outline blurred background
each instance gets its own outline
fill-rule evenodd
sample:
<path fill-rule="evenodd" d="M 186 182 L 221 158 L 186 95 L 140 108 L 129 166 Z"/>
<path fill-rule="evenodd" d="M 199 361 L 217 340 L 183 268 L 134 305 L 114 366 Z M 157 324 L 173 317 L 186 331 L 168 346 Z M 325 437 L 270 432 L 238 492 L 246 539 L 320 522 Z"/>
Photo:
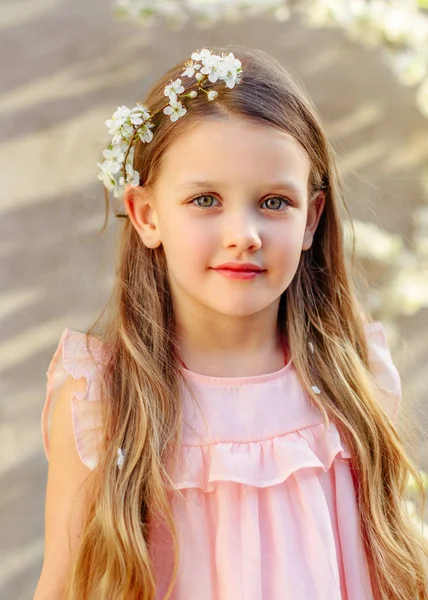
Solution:
<path fill-rule="evenodd" d="M 42 447 L 40 420 L 46 389 L 46 370 L 64 328 L 85 331 L 102 309 L 111 285 L 117 221 L 110 215 L 107 231 L 100 237 L 105 212 L 103 192 L 96 164 L 109 137 L 104 123 L 120 105 L 132 106 L 161 73 L 205 46 L 235 42 L 264 49 L 280 60 L 302 83 L 316 105 L 339 160 L 346 198 L 355 225 L 357 257 L 354 275 L 358 285 L 367 280 L 366 307 L 385 325 L 394 361 L 402 376 L 403 404 L 418 428 L 410 451 L 421 470 L 428 470 L 428 0 L 322 0 L 294 1 L 126 0 L 116 4 L 99 0 L 0 0 L 0 54 L 3 58 L 0 83 L 0 161 L 5 190 L 0 201 L 0 599 L 31 600 L 43 561 L 44 506 L 47 466 Z M 350 248 L 349 222 L 344 224 Z"/>

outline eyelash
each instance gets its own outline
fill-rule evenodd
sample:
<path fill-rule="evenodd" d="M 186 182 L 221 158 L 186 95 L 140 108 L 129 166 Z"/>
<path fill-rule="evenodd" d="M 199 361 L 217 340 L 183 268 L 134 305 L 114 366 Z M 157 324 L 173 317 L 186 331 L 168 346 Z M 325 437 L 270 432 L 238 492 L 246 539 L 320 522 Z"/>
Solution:
<path fill-rule="evenodd" d="M 209 197 L 215 198 L 215 196 L 211 194 L 202 194 L 190 200 L 189 204 L 193 204 L 199 208 L 203 209 L 207 209 L 214 208 L 211 206 L 206 207 L 196 204 L 196 201 L 202 198 Z M 271 199 L 279 199 L 283 201 L 287 204 L 288 207 L 292 206 L 292 202 L 286 198 L 281 196 L 272 196 L 266 199 L 262 202 L 265 202 Z M 272 209 L 273 212 L 280 212 L 280 209 Z"/>

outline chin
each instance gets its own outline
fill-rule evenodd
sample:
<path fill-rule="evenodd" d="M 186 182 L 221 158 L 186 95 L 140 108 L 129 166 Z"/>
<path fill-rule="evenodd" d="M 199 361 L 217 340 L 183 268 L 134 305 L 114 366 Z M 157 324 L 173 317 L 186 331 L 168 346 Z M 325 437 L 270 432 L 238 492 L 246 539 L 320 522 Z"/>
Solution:
<path fill-rule="evenodd" d="M 220 315 L 231 317 L 248 317 L 255 314 L 260 312 L 267 308 L 268 308 L 269 304 L 257 304 L 253 302 L 241 303 L 220 303 L 216 305 L 210 305 L 211 310 L 212 310 Z"/>

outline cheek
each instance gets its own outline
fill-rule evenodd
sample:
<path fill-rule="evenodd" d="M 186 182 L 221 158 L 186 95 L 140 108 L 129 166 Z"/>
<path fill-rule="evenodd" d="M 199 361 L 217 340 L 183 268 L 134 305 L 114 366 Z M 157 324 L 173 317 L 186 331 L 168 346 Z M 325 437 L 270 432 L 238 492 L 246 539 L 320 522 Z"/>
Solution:
<path fill-rule="evenodd" d="M 275 243 L 273 245 L 278 248 L 278 246 L 291 255 L 300 254 L 302 247 L 304 232 L 304 226 L 300 221 L 296 220 L 288 223 L 283 227 L 276 231 L 274 235 L 275 239 Z"/>
<path fill-rule="evenodd" d="M 304 233 L 304 228 L 298 223 L 294 223 L 292 227 L 290 223 L 275 235 L 275 243 L 269 244 L 269 261 L 277 266 L 277 274 L 283 278 L 284 274 L 287 278 L 296 271 L 299 263 L 302 250 L 303 237 Z"/>
<path fill-rule="evenodd" d="M 180 270 L 192 271 L 199 270 L 202 263 L 205 267 L 216 247 L 214 236 L 213 228 L 204 227 L 197 223 L 188 222 L 182 223 L 177 220 L 171 219 L 174 225 L 163 232 L 162 237 L 164 248 L 169 264 L 176 264 L 180 262 Z"/>

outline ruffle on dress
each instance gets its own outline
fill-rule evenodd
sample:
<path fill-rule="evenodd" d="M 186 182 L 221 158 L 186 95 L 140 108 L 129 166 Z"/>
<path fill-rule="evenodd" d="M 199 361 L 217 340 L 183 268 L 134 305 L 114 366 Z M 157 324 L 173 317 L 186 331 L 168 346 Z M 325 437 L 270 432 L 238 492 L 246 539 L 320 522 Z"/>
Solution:
<path fill-rule="evenodd" d="M 46 458 L 49 459 L 49 448 L 50 428 L 53 414 L 60 390 L 68 376 L 72 376 L 76 381 L 82 377 L 86 377 L 86 388 L 84 392 L 74 392 L 71 397 L 73 429 L 77 451 L 83 463 L 90 469 L 94 469 L 98 461 L 98 450 L 102 425 L 99 389 L 99 371 L 105 363 L 102 343 L 92 335 L 90 346 L 91 356 L 86 344 L 86 335 L 80 332 L 65 329 L 62 334 L 57 348 L 52 358 L 47 371 L 47 391 L 41 419 L 42 439 Z"/>
<path fill-rule="evenodd" d="M 178 489 L 198 488 L 205 492 L 213 491 L 216 483 L 222 481 L 233 482 L 263 488 L 283 483 L 288 477 L 299 469 L 310 468 L 322 469 L 324 472 L 330 469 L 334 459 L 339 455 L 343 459 L 351 458 L 350 453 L 340 438 L 337 428 L 332 423 L 326 433 L 323 422 L 312 426 L 268 439 L 248 442 L 226 442 L 203 445 L 182 445 L 181 449 L 180 472 L 173 480 Z"/>
<path fill-rule="evenodd" d="M 263 431 L 260 436 L 243 440 L 241 435 L 236 439 L 228 439 L 220 443 L 216 438 L 212 444 L 197 444 L 191 435 L 185 435 L 182 450 L 182 468 L 176 483 L 180 487 L 199 487 L 209 492 L 215 481 L 226 480 L 261 486 L 268 486 L 285 479 L 298 465 L 319 467 L 325 470 L 329 468 L 334 457 L 339 454 L 344 458 L 348 458 L 348 451 L 344 446 L 334 425 L 324 432 L 322 419 L 317 417 L 317 410 L 308 404 L 303 411 L 301 405 L 296 405 L 292 416 L 295 421 L 295 430 L 289 428 Z M 41 419 L 42 436 L 45 455 L 49 460 L 49 441 L 51 420 L 61 386 L 70 374 L 75 380 L 86 377 L 87 385 L 84 393 L 74 392 L 71 399 L 73 428 L 77 451 L 83 463 L 92 470 L 98 463 L 97 449 L 100 441 L 101 421 L 99 386 L 100 371 L 106 363 L 102 343 L 93 336 L 90 341 L 91 357 L 86 345 L 87 334 L 65 328 L 47 371 L 47 391 Z M 390 355 L 384 330 L 380 321 L 366 325 L 371 370 L 381 389 L 385 408 L 395 423 L 399 412 L 401 397 L 401 386 L 400 377 Z M 260 388 L 267 390 L 263 385 L 275 386 L 281 381 L 286 389 L 291 389 L 288 405 L 300 394 L 291 363 L 278 372 L 254 377 L 234 378 L 212 378 L 188 371 L 189 379 L 195 383 L 202 393 L 208 389 L 208 397 L 205 407 L 208 413 L 212 410 L 209 392 L 222 387 L 222 401 L 230 391 L 242 391 L 241 382 L 253 387 L 250 393 L 256 394 Z M 263 428 L 264 399 L 259 402 L 259 413 L 250 414 L 251 421 L 258 421 Z M 210 422 L 218 421 L 221 430 L 223 415 L 216 408 L 217 412 L 207 417 Z M 244 430 L 246 415 L 242 413 L 236 417 Z M 280 390 L 269 386 L 270 393 L 278 395 Z M 234 403 L 240 397 L 232 397 Z"/>
<path fill-rule="evenodd" d="M 380 389 L 385 410 L 390 417 L 393 423 L 397 422 L 401 403 L 402 393 L 401 381 L 399 373 L 393 362 L 390 352 L 384 328 L 381 322 L 374 322 L 366 325 L 365 330 L 368 343 L 368 355 L 370 370 L 376 381 Z"/>

